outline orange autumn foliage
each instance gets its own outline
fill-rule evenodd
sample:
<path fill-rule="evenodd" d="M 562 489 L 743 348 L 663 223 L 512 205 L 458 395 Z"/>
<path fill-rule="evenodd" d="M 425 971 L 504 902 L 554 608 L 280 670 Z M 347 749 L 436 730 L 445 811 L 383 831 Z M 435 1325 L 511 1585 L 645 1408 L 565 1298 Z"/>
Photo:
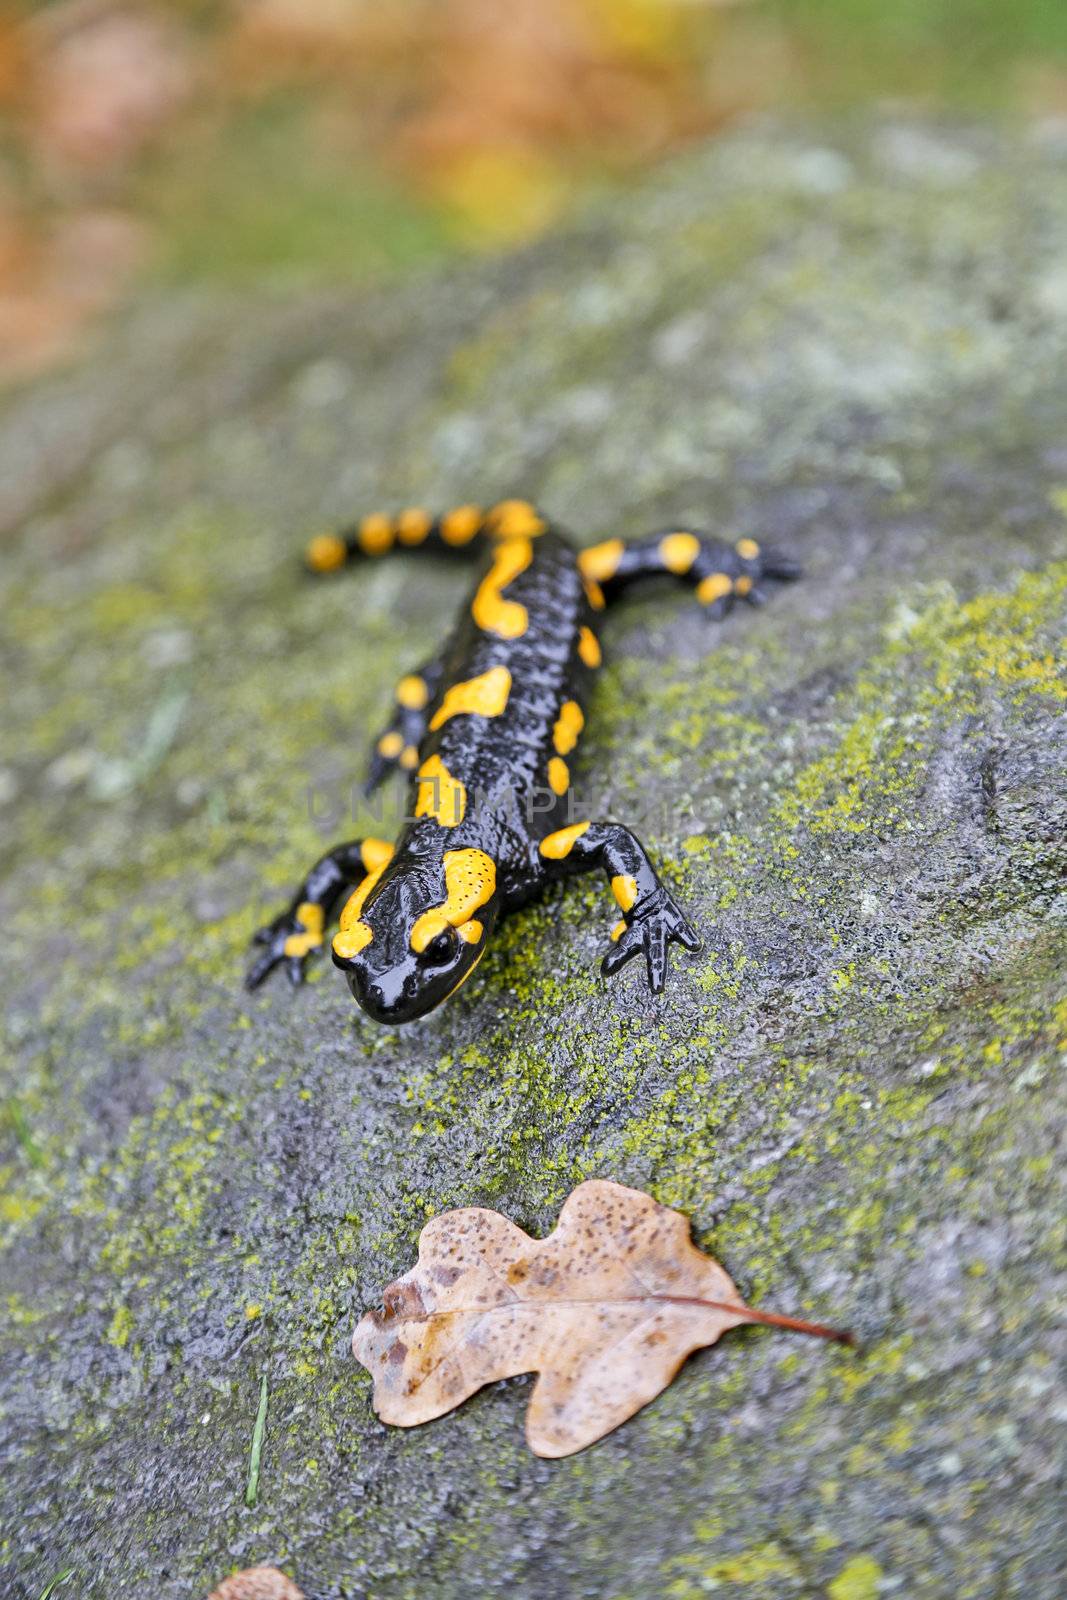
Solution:
<path fill-rule="evenodd" d="M 468 243 L 506 242 L 544 228 L 591 175 L 625 168 L 722 119 L 724 106 L 707 91 L 706 64 L 717 45 L 717 0 L 450 0 L 245 0 L 192 20 L 193 11 L 154 0 L 61 0 L 0 19 L 0 130 L 18 159 L 0 178 L 0 377 L 61 354 L 84 319 L 118 296 L 160 225 L 145 216 L 136 181 L 147 154 L 176 163 L 212 148 L 225 163 L 227 142 L 246 111 L 281 94 L 294 103 L 324 161 L 350 161 L 387 172 L 393 181 L 445 216 Z M 65 244 L 105 214 L 123 246 L 94 252 L 89 293 L 65 270 Z"/>

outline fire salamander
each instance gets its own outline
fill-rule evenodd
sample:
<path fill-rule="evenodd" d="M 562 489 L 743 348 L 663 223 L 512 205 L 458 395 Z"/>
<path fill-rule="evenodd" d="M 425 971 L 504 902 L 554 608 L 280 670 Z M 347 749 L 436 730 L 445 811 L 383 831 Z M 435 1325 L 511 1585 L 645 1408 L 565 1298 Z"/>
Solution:
<path fill-rule="evenodd" d="M 710 617 L 720 618 L 738 597 L 755 606 L 766 598 L 766 581 L 795 578 L 796 563 L 746 537 L 729 544 L 696 530 L 675 528 L 627 543 L 616 537 L 579 551 L 532 504 L 511 499 L 486 510 L 467 504 L 436 518 L 421 509 L 367 516 L 356 528 L 312 539 L 305 559 L 312 573 L 334 573 L 351 560 L 413 549 L 482 554 L 482 569 L 445 650 L 399 681 L 390 722 L 375 743 L 366 790 L 368 794 L 394 769 L 411 776 L 409 818 L 395 846 L 371 837 L 338 844 L 313 866 L 287 909 L 255 935 L 261 950 L 246 979 L 253 989 L 280 963 L 294 983 L 302 982 L 306 961 L 325 944 L 331 911 L 346 896 L 331 953 L 362 1009 L 380 1023 L 396 1024 L 422 1017 L 457 990 L 480 961 L 499 919 L 561 876 L 603 868 L 620 914 L 601 970 L 610 976 L 632 957 L 644 954 L 651 991 L 663 988 L 670 942 L 698 950 L 698 937 L 657 876 L 639 839 L 618 823 L 573 816 L 570 771 L 602 653 L 595 626 L 598 613 L 633 581 L 664 573 L 690 584 Z"/>

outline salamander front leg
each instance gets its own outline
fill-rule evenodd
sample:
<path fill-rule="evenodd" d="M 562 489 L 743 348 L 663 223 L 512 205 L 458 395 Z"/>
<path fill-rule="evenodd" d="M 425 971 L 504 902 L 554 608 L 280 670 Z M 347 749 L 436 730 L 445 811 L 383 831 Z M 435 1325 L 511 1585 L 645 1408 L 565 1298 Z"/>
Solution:
<path fill-rule="evenodd" d="M 265 947 L 248 972 L 245 983 L 248 990 L 256 989 L 276 966 L 284 962 L 287 974 L 294 986 L 304 982 L 307 959 L 324 946 L 327 920 L 341 895 L 356 886 L 370 873 L 380 871 L 392 856 L 392 846 L 380 839 L 369 838 L 339 844 L 320 858 L 297 890 L 289 907 L 256 932 L 253 943 Z"/>
<path fill-rule="evenodd" d="M 693 953 L 700 949 L 701 941 L 656 874 L 640 841 L 626 828 L 614 823 L 578 822 L 548 835 L 539 846 L 541 858 L 568 875 L 598 866 L 606 872 L 622 916 L 611 933 L 613 945 L 601 962 L 604 976 L 611 976 L 633 957 L 644 953 L 651 992 L 660 993 L 666 980 L 668 947 L 674 941 Z"/>
<path fill-rule="evenodd" d="M 370 766 L 363 788 L 364 795 L 370 796 L 393 770 L 412 772 L 418 763 L 418 748 L 426 731 L 429 709 L 435 699 L 443 671 L 439 661 L 431 660 L 415 672 L 402 677 L 396 686 L 394 712 L 389 722 L 377 738 L 372 750 Z"/>

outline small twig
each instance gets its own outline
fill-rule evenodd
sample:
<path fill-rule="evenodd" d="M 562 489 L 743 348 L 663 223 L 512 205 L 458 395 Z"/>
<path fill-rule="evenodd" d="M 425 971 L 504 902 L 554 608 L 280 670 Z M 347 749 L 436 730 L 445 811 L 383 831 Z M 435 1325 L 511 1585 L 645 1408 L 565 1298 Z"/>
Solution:
<path fill-rule="evenodd" d="M 39 1597 L 39 1600 L 47 1600 L 60 1585 L 65 1583 L 74 1573 L 75 1570 L 72 1566 L 49 1581 Z"/>
<path fill-rule="evenodd" d="M 259 1403 L 252 1437 L 248 1477 L 245 1500 L 247 1506 L 253 1507 L 257 1501 L 262 1450 L 264 1438 L 268 1401 L 268 1386 L 266 1374 L 262 1374 Z"/>

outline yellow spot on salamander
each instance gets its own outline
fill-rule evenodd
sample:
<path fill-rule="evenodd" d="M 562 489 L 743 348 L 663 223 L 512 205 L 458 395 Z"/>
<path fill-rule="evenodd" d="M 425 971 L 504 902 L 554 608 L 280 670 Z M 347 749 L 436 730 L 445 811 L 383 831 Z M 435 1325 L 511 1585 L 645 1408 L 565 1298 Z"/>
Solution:
<path fill-rule="evenodd" d="M 555 750 L 561 755 L 567 755 L 574 749 L 584 725 L 584 717 L 580 706 L 574 700 L 568 700 L 563 703 L 553 731 L 553 741 Z"/>
<path fill-rule="evenodd" d="M 432 518 L 424 508 L 412 507 L 401 512 L 397 519 L 397 536 L 400 543 L 410 546 L 419 544 L 425 539 L 432 526 Z"/>
<path fill-rule="evenodd" d="M 699 601 L 705 604 L 709 604 L 730 594 L 733 589 L 733 580 L 724 573 L 713 573 L 701 580 L 697 587 L 696 593 Z"/>
<path fill-rule="evenodd" d="M 484 514 L 481 508 L 471 503 L 451 510 L 440 521 L 440 532 L 442 539 L 451 546 L 461 546 L 467 544 L 481 528 L 484 520 Z"/>
<path fill-rule="evenodd" d="M 404 746 L 402 735 L 397 730 L 391 730 L 382 735 L 379 739 L 377 745 L 378 752 L 387 759 L 396 759 L 400 754 Z"/>
<path fill-rule="evenodd" d="M 329 533 L 316 536 L 309 542 L 305 555 L 306 563 L 313 572 L 324 572 L 335 570 L 344 565 L 347 555 L 347 549 L 344 539 L 336 534 Z"/>
<path fill-rule="evenodd" d="M 521 500 L 513 499 L 500 502 L 489 511 L 486 521 L 488 529 L 495 537 L 506 539 L 537 536 L 544 531 L 547 525 L 531 503 Z"/>
<path fill-rule="evenodd" d="M 578 654 L 580 658 L 587 667 L 594 669 L 600 666 L 602 661 L 602 652 L 597 638 L 588 627 L 583 625 L 579 632 Z"/>
<path fill-rule="evenodd" d="M 418 773 L 418 796 L 414 813 L 416 817 L 433 816 L 442 827 L 455 827 L 462 821 L 466 812 L 467 794 L 464 784 L 453 777 L 438 754 L 434 754 L 423 763 Z"/>
<path fill-rule="evenodd" d="M 541 855 L 548 859 L 559 860 L 568 856 L 576 840 L 586 832 L 591 824 L 587 821 L 582 821 L 551 833 L 542 840 L 539 848 Z"/>
<path fill-rule="evenodd" d="M 297 907 L 296 917 L 303 931 L 289 935 L 282 948 L 286 957 L 302 957 L 322 945 L 325 922 L 324 910 L 321 906 L 312 902 L 303 902 Z"/>
<path fill-rule="evenodd" d="M 394 535 L 392 523 L 388 517 L 380 513 L 374 513 L 364 518 L 359 525 L 359 540 L 361 547 L 367 554 L 372 556 L 384 554 L 392 547 Z"/>
<path fill-rule="evenodd" d="M 700 542 L 693 534 L 686 532 L 676 532 L 665 536 L 659 543 L 659 553 L 664 565 L 669 572 L 682 575 L 689 571 L 700 552 Z"/>
<path fill-rule="evenodd" d="M 479 942 L 482 937 L 484 931 L 482 923 L 475 918 L 463 924 L 456 930 L 458 935 L 465 943 L 472 944 Z"/>
<path fill-rule="evenodd" d="M 599 583 L 583 576 L 582 581 L 584 592 L 591 607 L 596 611 L 604 610 L 606 603 L 603 589 Z"/>
<path fill-rule="evenodd" d="M 496 549 L 492 567 L 479 586 L 472 604 L 472 617 L 479 628 L 505 639 L 514 639 L 525 633 L 528 623 L 528 614 L 525 606 L 516 601 L 504 600 L 502 590 L 524 571 L 532 560 L 533 548 L 528 538 L 517 538 L 503 543 Z"/>
<path fill-rule="evenodd" d="M 414 745 L 406 745 L 402 751 L 399 759 L 399 763 L 402 768 L 409 771 L 414 769 L 418 763 L 418 748 Z"/>
<path fill-rule="evenodd" d="M 638 896 L 637 882 L 631 874 L 618 874 L 611 879 L 611 888 L 617 903 L 622 911 L 629 912 L 635 904 Z"/>
<path fill-rule="evenodd" d="M 736 552 L 743 560 L 756 560 L 760 553 L 760 545 L 752 538 L 741 538 L 735 545 Z"/>
<path fill-rule="evenodd" d="M 613 942 L 617 942 L 626 930 L 628 925 L 625 919 L 620 919 L 614 926 L 611 931 L 610 937 Z"/>
<path fill-rule="evenodd" d="M 579 553 L 577 559 L 580 572 L 587 579 L 600 583 L 610 580 L 616 574 L 625 550 L 625 545 L 621 539 L 613 538 L 583 550 Z"/>
<path fill-rule="evenodd" d="M 466 714 L 494 717 L 501 714 L 507 705 L 512 682 L 510 672 L 505 666 L 496 666 L 477 677 L 454 684 L 449 688 L 429 724 L 430 731 L 434 731 L 454 716 Z"/>
<path fill-rule="evenodd" d="M 337 932 L 332 942 L 333 952 L 341 959 L 352 959 L 372 942 L 373 932 L 369 925 L 358 920 L 351 928 Z"/>
<path fill-rule="evenodd" d="M 368 897 L 379 881 L 389 858 L 385 857 L 379 866 L 371 870 L 346 903 L 341 913 L 339 930 L 332 942 L 333 952 L 342 959 L 349 959 L 355 956 L 372 941 L 373 931 L 361 918 Z M 381 847 L 383 841 L 372 841 Z M 365 840 L 364 849 L 371 842 Z"/>
<path fill-rule="evenodd" d="M 734 585 L 735 592 L 743 597 L 752 591 L 753 581 L 749 575 L 741 575 L 735 580 Z"/>
<path fill-rule="evenodd" d="M 342 910 L 339 920 L 340 932 L 348 932 L 355 928 L 356 923 L 360 921 L 367 900 L 373 890 L 377 885 L 388 862 L 388 857 L 381 864 L 369 872 L 362 882 L 351 895 Z M 337 943 L 336 937 L 333 944 L 336 951 Z"/>
<path fill-rule="evenodd" d="M 428 688 L 422 677 L 417 675 L 406 675 L 400 679 L 396 687 L 395 696 L 398 703 L 404 708 L 417 711 L 424 708 L 428 700 Z"/>
<path fill-rule="evenodd" d="M 491 899 L 496 889 L 496 867 L 491 858 L 475 847 L 445 852 L 443 858 L 446 898 L 440 905 L 425 912 L 415 921 L 410 934 L 411 948 L 420 954 L 436 936 L 450 926 L 458 930 L 471 921 L 475 911 Z"/>
<path fill-rule="evenodd" d="M 392 857 L 394 847 L 386 841 L 373 837 L 367 837 L 362 841 L 360 851 L 362 861 L 365 868 L 368 872 L 380 872 Z"/>
<path fill-rule="evenodd" d="M 549 761 L 547 767 L 548 780 L 551 788 L 556 794 L 561 796 L 566 792 L 569 785 L 570 777 L 568 766 L 559 756 L 553 756 Z"/>

